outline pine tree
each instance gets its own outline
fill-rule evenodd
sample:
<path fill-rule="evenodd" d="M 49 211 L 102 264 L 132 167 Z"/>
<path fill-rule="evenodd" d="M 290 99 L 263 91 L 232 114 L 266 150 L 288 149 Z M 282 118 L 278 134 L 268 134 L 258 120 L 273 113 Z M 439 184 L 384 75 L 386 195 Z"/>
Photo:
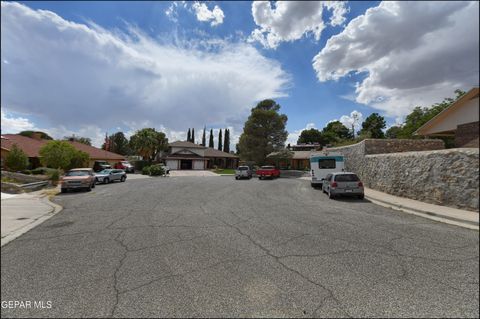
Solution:
<path fill-rule="evenodd" d="M 202 138 L 202 144 L 200 145 L 205 146 L 206 146 L 206 127 L 204 127 Z"/>
<path fill-rule="evenodd" d="M 194 143 L 195 143 L 195 135 L 194 128 L 192 128 L 191 138 L 191 142 Z"/>
<path fill-rule="evenodd" d="M 218 150 L 222 151 L 223 147 L 222 146 L 222 129 L 219 130 L 218 141 Z"/>
<path fill-rule="evenodd" d="M 223 147 L 223 151 L 227 153 L 231 152 L 230 151 L 230 134 L 229 129 L 225 129 L 224 143 Z"/>
<path fill-rule="evenodd" d="M 213 129 L 210 130 L 209 142 L 209 146 L 210 148 L 214 148 L 214 140 L 213 133 Z"/>
<path fill-rule="evenodd" d="M 187 135 L 187 141 L 190 142 L 191 138 L 191 133 L 189 128 Z"/>

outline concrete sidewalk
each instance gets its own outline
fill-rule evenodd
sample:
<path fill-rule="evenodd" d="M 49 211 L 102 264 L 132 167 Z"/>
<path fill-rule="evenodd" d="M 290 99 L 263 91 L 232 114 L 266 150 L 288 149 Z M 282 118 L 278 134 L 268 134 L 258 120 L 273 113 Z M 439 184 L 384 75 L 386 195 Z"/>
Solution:
<path fill-rule="evenodd" d="M 61 211 L 62 207 L 49 201 L 48 197 L 43 190 L 35 192 L 19 194 L 14 196 L 8 196 L 8 194 L 2 194 L 1 201 L 1 247 L 16 238 L 45 221 L 60 211 Z"/>
<path fill-rule="evenodd" d="M 438 221 L 463 227 L 472 229 L 479 230 L 479 213 L 475 212 L 437 205 L 427 203 L 411 199 L 396 196 L 371 189 L 365 187 L 365 197 L 371 201 L 379 205 L 402 211 Z"/>

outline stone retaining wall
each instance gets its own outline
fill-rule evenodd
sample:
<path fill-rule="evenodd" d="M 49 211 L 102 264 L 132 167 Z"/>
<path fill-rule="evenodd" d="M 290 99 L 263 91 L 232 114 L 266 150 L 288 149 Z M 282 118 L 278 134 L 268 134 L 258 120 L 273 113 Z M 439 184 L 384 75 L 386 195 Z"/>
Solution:
<path fill-rule="evenodd" d="M 400 142 L 391 142 L 394 140 L 365 140 L 353 145 L 329 149 L 330 151 L 340 152 L 345 158 L 346 170 L 356 172 L 367 187 L 398 196 L 419 200 L 430 203 L 475 211 L 479 210 L 479 149 L 461 148 L 443 150 L 421 150 L 423 142 L 426 149 L 443 148 L 443 142 L 439 140 L 397 140 Z M 379 154 L 383 145 L 385 154 Z M 402 150 L 402 152 L 392 153 L 391 150 Z M 407 151 L 410 146 L 414 151 Z M 437 141 L 442 142 L 441 146 Z"/>

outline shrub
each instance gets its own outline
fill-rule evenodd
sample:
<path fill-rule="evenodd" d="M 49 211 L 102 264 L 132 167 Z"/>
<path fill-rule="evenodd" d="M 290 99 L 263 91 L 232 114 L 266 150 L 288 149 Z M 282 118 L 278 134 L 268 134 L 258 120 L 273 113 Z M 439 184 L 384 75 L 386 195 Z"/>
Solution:
<path fill-rule="evenodd" d="M 58 171 L 56 169 L 44 167 L 39 167 L 32 170 L 31 171 L 32 174 L 35 175 L 51 175 L 54 171 Z"/>
<path fill-rule="evenodd" d="M 23 170 L 22 173 L 27 175 L 31 175 L 32 174 L 31 170 L 30 170 L 26 169 L 28 170 Z"/>
<path fill-rule="evenodd" d="M 165 172 L 162 166 L 157 164 L 158 165 L 154 165 L 150 166 L 150 175 L 153 176 L 160 176 L 165 174 Z"/>
<path fill-rule="evenodd" d="M 152 167 L 148 166 L 144 166 L 142 169 L 142 174 L 145 175 L 150 175 L 150 168 Z"/>
<path fill-rule="evenodd" d="M 42 164 L 48 167 L 55 168 L 68 169 L 70 165 L 72 160 L 77 152 L 76 148 L 69 143 L 65 141 L 48 141 L 45 145 L 41 147 L 39 152 L 41 159 Z"/>
<path fill-rule="evenodd" d="M 9 169 L 13 171 L 21 171 L 27 169 L 29 163 L 27 155 L 19 148 L 18 148 L 16 144 L 14 144 L 11 149 L 6 156 L 5 161 L 5 166 Z"/>
<path fill-rule="evenodd" d="M 135 170 L 139 171 L 143 171 L 143 168 L 147 166 L 150 166 L 150 163 L 148 161 L 142 160 L 137 160 L 133 162 L 131 162 L 132 164 L 135 168 Z"/>
<path fill-rule="evenodd" d="M 61 174 L 60 175 L 60 171 L 55 169 L 56 170 L 53 170 L 48 173 L 49 179 L 53 182 L 58 182 L 59 179 Z"/>
<path fill-rule="evenodd" d="M 88 167 L 90 158 L 89 154 L 85 152 L 78 150 L 77 150 L 72 154 L 73 156 L 70 162 L 69 169 L 76 168 L 81 168 Z"/>

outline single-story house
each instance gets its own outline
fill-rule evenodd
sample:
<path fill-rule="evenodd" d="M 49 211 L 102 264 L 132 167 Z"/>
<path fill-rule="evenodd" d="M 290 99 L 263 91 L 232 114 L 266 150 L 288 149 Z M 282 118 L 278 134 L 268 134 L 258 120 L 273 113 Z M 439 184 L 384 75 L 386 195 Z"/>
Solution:
<path fill-rule="evenodd" d="M 287 146 L 286 150 L 290 153 L 291 156 L 287 158 L 283 158 L 278 156 L 279 152 L 273 152 L 267 155 L 267 161 L 270 165 L 274 165 L 281 169 L 286 169 L 301 170 L 310 169 L 310 156 L 313 152 L 318 151 L 322 149 L 321 145 L 317 143 L 309 144 L 302 144 L 292 145 Z"/>
<path fill-rule="evenodd" d="M 161 160 L 165 161 L 165 164 L 172 170 L 201 170 L 213 168 L 216 166 L 220 168 L 236 168 L 238 165 L 238 156 L 211 148 L 185 141 L 177 141 L 169 144 L 168 151 L 161 155 Z"/>
<path fill-rule="evenodd" d="M 310 169 L 310 156 L 314 149 L 309 151 L 290 151 L 292 157 L 286 158 L 280 158 L 277 156 L 278 152 L 273 152 L 267 155 L 267 163 L 275 166 L 281 169 L 288 169 L 299 170 Z"/>
<path fill-rule="evenodd" d="M 41 139 L 39 134 L 34 133 L 31 138 L 16 134 L 1 134 L 1 151 L 2 167 L 3 165 L 4 159 L 14 144 L 16 144 L 18 148 L 22 149 L 29 158 L 31 168 L 35 168 L 41 166 L 39 152 L 41 147 L 46 144 L 48 140 Z M 89 167 L 93 167 L 94 161 L 99 160 L 103 160 L 108 162 L 112 165 L 121 160 L 125 160 L 125 156 L 104 150 L 74 141 L 67 141 L 78 150 L 86 152 L 90 157 Z"/>
<path fill-rule="evenodd" d="M 458 99 L 447 108 L 428 121 L 415 132 L 416 135 L 429 136 L 451 136 L 455 138 L 455 147 L 466 147 L 479 148 L 479 88 L 477 87 L 472 89 Z"/>

